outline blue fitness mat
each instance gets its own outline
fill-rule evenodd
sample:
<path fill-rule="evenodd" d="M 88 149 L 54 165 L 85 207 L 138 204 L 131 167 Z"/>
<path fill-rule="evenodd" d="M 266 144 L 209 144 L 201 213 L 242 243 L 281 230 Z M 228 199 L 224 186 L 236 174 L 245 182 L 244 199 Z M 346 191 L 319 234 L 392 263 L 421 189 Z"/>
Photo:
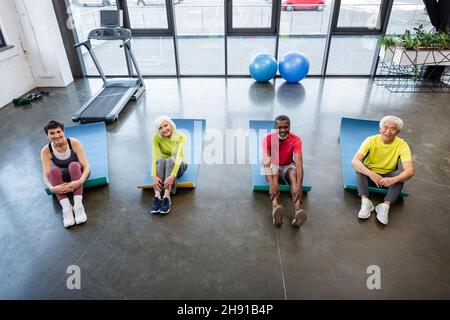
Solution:
<path fill-rule="evenodd" d="M 250 138 L 249 149 L 250 147 L 250 155 L 255 155 L 256 159 L 250 159 L 251 163 L 257 163 L 251 165 L 252 185 L 253 191 L 269 191 L 269 186 L 265 177 L 261 170 L 262 168 L 261 164 L 262 156 L 262 147 L 261 143 L 264 136 L 272 130 L 274 125 L 274 121 L 258 120 L 249 120 L 249 128 L 255 130 L 257 138 L 255 139 Z M 304 192 L 309 192 L 311 188 L 304 175 L 303 180 L 302 188 Z M 290 186 L 284 183 L 279 183 L 279 191 L 290 191 Z"/>
<path fill-rule="evenodd" d="M 188 168 L 181 177 L 177 179 L 177 188 L 195 188 L 197 181 L 199 169 L 199 164 L 201 161 L 203 149 L 203 140 L 206 124 L 206 120 L 202 119 L 172 119 L 176 125 L 178 130 L 185 134 L 187 139 L 185 153 L 185 160 L 188 164 Z M 138 188 L 145 189 L 153 188 L 153 183 L 151 177 L 151 170 L 149 169 L 143 184 L 139 185 Z"/>
<path fill-rule="evenodd" d="M 343 183 L 344 189 L 357 190 L 356 176 L 356 172 L 351 163 L 354 156 L 358 150 L 362 142 L 368 137 L 379 133 L 379 121 L 348 118 L 341 118 L 340 137 L 340 144 L 342 168 Z M 369 191 L 377 193 L 386 194 L 388 189 L 369 186 Z M 401 191 L 401 196 L 409 196 L 409 193 Z"/>
<path fill-rule="evenodd" d="M 99 122 L 97 123 L 86 124 L 69 127 L 65 127 L 64 131 L 66 137 L 72 137 L 78 139 L 83 146 L 86 156 L 91 168 L 91 172 L 89 178 L 85 182 L 83 187 L 86 188 L 108 184 L 109 182 L 107 136 L 106 127 L 104 122 Z M 51 195 L 52 193 L 47 187 L 46 190 L 47 194 Z"/>

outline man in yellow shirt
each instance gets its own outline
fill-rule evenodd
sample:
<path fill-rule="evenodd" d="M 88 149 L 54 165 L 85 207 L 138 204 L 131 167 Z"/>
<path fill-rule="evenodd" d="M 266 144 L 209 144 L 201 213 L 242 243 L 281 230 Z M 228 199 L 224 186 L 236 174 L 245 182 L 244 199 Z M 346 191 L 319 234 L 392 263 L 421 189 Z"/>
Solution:
<path fill-rule="evenodd" d="M 368 137 L 362 144 L 352 160 L 352 164 L 357 172 L 357 178 L 358 192 L 362 200 L 361 208 L 358 214 L 359 219 L 369 219 L 371 212 L 375 209 L 368 197 L 369 193 L 368 188 L 369 183 L 381 188 L 389 188 L 383 203 L 379 204 L 375 208 L 378 220 L 385 225 L 388 223 L 388 216 L 390 205 L 395 202 L 402 190 L 404 182 L 408 181 L 414 174 L 410 148 L 406 142 L 398 136 L 403 127 L 403 121 L 399 118 L 395 116 L 384 116 L 380 122 L 380 134 Z M 403 169 L 397 167 L 400 159 Z"/>

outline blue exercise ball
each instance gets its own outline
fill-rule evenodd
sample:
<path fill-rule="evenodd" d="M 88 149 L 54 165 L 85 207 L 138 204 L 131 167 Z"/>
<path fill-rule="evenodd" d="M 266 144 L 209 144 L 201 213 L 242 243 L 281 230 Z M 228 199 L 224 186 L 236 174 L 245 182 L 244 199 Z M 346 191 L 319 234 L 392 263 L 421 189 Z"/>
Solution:
<path fill-rule="evenodd" d="M 308 74 L 309 70 L 309 61 L 307 57 L 303 53 L 299 52 L 290 52 L 283 56 L 279 63 L 279 72 L 283 79 L 290 83 L 296 83 L 300 81 Z"/>
<path fill-rule="evenodd" d="M 265 53 L 261 53 L 253 57 L 250 62 L 249 67 L 249 73 L 253 79 L 259 82 L 266 82 L 273 78 L 276 74 L 277 70 L 277 62 L 274 57 L 270 55 Z"/>

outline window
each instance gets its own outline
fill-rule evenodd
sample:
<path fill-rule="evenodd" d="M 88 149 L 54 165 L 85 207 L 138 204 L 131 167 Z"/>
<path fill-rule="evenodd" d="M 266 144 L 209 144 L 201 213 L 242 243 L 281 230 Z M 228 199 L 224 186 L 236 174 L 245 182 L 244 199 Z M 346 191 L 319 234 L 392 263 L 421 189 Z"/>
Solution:
<path fill-rule="evenodd" d="M 2 31 L 0 28 L 0 49 L 6 47 L 6 43 L 3 36 Z"/>
<path fill-rule="evenodd" d="M 430 18 L 425 10 L 425 6 L 423 0 L 411 0 L 409 1 L 398 1 L 393 4 L 392 10 L 390 16 L 390 20 L 387 29 L 387 34 L 403 34 L 407 28 L 411 30 L 415 27 L 417 27 L 422 24 L 427 31 L 433 29 Z"/>
<path fill-rule="evenodd" d="M 239 75 L 248 76 L 248 63 L 256 53 L 266 52 L 279 59 L 289 51 L 300 51 L 306 54 L 310 62 L 310 75 L 349 75 L 366 76 L 375 74 L 378 62 L 379 38 L 386 33 L 403 33 L 405 29 L 423 24 L 427 29 L 432 27 L 424 8 L 423 0 L 82 0 L 70 0 L 70 4 L 75 26 L 75 32 L 79 42 L 84 41 L 91 29 L 100 25 L 98 11 L 103 9 L 103 3 L 114 6 L 123 11 L 123 26 L 132 30 L 134 52 L 143 74 L 147 76 Z M 107 74 L 124 75 L 128 73 L 127 61 L 118 43 L 101 41 L 94 44 L 97 55 Z M 81 48 L 85 75 L 98 76 L 96 68 L 85 50 Z M 97 5 L 87 5 L 88 1 Z"/>

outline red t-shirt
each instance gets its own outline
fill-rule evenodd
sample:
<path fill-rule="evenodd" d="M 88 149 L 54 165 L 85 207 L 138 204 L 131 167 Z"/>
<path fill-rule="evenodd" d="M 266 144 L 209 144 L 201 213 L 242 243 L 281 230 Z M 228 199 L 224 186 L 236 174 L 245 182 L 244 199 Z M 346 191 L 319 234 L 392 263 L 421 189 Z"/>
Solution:
<path fill-rule="evenodd" d="M 288 137 L 284 140 L 280 140 L 276 132 L 271 132 L 265 136 L 262 141 L 263 152 L 271 157 L 271 163 L 276 165 L 283 166 L 293 163 L 293 154 L 302 154 L 302 143 L 301 138 L 291 132 L 290 132 Z M 274 144 L 272 149 L 272 143 Z M 278 144 L 278 149 L 276 145 L 276 144 Z"/>

